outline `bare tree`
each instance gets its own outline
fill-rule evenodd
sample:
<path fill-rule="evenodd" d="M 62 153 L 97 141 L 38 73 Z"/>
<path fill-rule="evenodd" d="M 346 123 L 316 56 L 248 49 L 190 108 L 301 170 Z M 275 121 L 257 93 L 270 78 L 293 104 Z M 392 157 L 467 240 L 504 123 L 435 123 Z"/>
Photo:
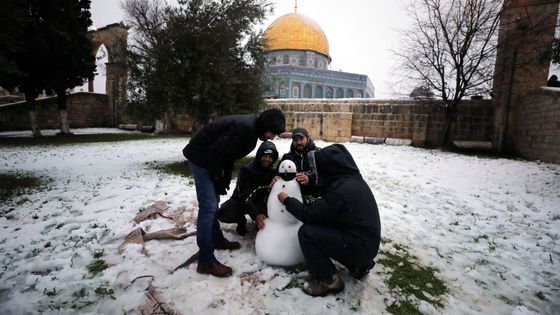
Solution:
<path fill-rule="evenodd" d="M 452 146 L 457 107 L 463 98 L 470 95 L 476 95 L 490 91 L 493 75 L 497 43 L 497 33 L 500 15 L 507 1 L 491 0 L 418 0 L 412 2 L 406 11 L 413 21 L 412 27 L 401 32 L 403 38 L 401 48 L 396 54 L 402 79 L 414 86 L 421 85 L 434 91 L 436 96 L 442 98 L 447 121 L 442 146 L 447 147 Z"/>

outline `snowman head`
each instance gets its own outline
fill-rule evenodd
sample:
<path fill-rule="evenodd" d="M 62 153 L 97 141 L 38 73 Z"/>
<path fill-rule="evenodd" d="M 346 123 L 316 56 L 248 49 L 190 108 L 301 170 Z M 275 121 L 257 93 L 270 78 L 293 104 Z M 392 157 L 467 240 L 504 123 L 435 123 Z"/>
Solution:
<path fill-rule="evenodd" d="M 294 179 L 297 171 L 296 166 L 294 162 L 290 160 L 285 160 L 280 164 L 278 172 L 280 177 L 285 180 L 290 180 Z"/>

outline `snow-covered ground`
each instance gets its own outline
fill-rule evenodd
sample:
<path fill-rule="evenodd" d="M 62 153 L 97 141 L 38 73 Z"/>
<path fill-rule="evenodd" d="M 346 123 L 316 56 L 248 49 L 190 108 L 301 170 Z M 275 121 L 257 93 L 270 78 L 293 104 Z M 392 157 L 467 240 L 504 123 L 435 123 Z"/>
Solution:
<path fill-rule="evenodd" d="M 174 208 L 186 205 L 188 213 L 197 214 L 197 202 L 192 179 L 159 173 L 145 163 L 183 161 L 181 150 L 188 140 L 174 139 L 153 140 L 60 146 L 8 147 L 0 148 L 0 171 L 27 171 L 53 179 L 48 189 L 17 198 L 18 204 L 1 205 L 2 212 L 16 208 L 0 218 L 0 314 L 55 313 L 132 314 L 145 300 L 144 290 L 152 278 L 139 276 L 152 275 L 153 285 L 173 307 L 186 314 L 387 314 L 387 301 L 395 300 L 398 291 L 389 290 L 379 264 L 363 282 L 352 279 L 344 269 L 339 270 L 347 287 L 343 293 L 323 298 L 311 298 L 290 283 L 294 277 L 302 278 L 307 272 L 266 266 L 255 256 L 253 232 L 242 238 L 236 234 L 234 225 L 221 225 L 227 238 L 242 242 L 241 251 L 216 251 L 217 258 L 234 269 L 234 276 L 224 279 L 197 274 L 196 263 L 170 274 L 172 270 L 197 251 L 195 238 L 146 242 L 149 258 L 141 254 L 139 245 L 129 245 L 121 255 L 116 251 L 124 237 L 137 226 L 130 220 L 142 209 L 161 199 Z M 408 247 L 420 265 L 438 268 L 437 277 L 444 281 L 450 291 L 443 297 L 444 308 L 436 309 L 429 305 L 421 305 L 422 312 L 429 314 L 556 314 L 560 308 L 560 165 L 504 159 L 491 159 L 406 147 L 346 143 L 376 197 L 380 210 L 383 238 Z M 94 277 L 86 269 L 100 249 L 109 267 Z M 148 232 L 174 227 L 166 218 L 143 221 L 140 226 Z M 276 139 L 275 143 L 281 153 L 288 151 L 290 140 Z M 252 272 L 252 282 L 241 276 Z M 318 146 L 324 147 L 329 143 L 318 141 Z"/>

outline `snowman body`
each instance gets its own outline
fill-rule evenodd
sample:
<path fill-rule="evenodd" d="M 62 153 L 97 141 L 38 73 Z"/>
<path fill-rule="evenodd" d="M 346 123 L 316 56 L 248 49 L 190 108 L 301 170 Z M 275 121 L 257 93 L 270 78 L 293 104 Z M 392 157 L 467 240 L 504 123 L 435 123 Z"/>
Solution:
<path fill-rule="evenodd" d="M 256 238 L 255 248 L 258 257 L 267 264 L 279 266 L 292 266 L 303 262 L 304 258 L 299 244 L 298 235 L 298 231 L 302 223 L 286 210 L 285 206 L 278 200 L 277 195 L 282 191 L 302 202 L 302 196 L 299 184 L 295 179 L 287 180 L 281 178 L 275 182 L 272 188 L 267 202 L 268 218 L 265 222 L 265 228 L 259 231 Z M 279 171 L 280 174 L 293 174 L 295 177 L 296 167 L 293 161 L 285 160 L 280 164 Z"/>

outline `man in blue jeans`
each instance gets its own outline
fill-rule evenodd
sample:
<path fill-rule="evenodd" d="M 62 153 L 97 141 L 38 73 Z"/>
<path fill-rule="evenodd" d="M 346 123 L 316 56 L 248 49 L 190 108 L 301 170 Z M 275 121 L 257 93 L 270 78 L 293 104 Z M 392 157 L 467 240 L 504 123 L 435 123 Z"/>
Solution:
<path fill-rule="evenodd" d="M 183 154 L 189 161 L 189 165 L 194 178 L 199 208 L 197 223 L 197 243 L 199 250 L 197 272 L 204 274 L 209 274 L 219 277 L 229 277 L 232 273 L 232 269 L 220 263 L 214 255 L 214 249 L 240 249 L 240 243 L 227 241 L 221 232 L 217 216 L 219 203 L 219 195 L 225 195 L 230 183 L 234 162 L 244 157 L 254 149 L 258 138 L 263 141 L 273 139 L 277 135 L 285 131 L 285 117 L 281 110 L 273 108 L 265 111 L 258 115 L 238 115 L 226 116 L 210 123 L 197 132 L 183 150 Z"/>

